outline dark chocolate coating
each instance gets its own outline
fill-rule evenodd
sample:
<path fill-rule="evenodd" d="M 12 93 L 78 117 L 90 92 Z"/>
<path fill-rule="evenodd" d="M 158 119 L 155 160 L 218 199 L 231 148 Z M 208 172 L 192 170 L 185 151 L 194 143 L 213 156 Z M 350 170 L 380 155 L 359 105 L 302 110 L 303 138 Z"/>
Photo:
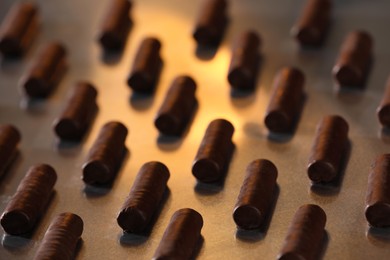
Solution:
<path fill-rule="evenodd" d="M 1 224 L 5 232 L 12 235 L 18 235 L 27 233 L 33 229 L 38 219 L 42 214 L 48 202 L 51 197 L 54 185 L 57 179 L 57 175 L 55 171 L 51 166 L 44 164 L 40 164 L 30 167 L 26 175 L 20 183 L 15 193 L 7 205 L 1 217 Z"/>
<path fill-rule="evenodd" d="M 144 39 L 141 43 L 139 47 L 133 63 L 132 69 L 127 81 L 128 86 L 135 92 L 147 93 L 153 92 L 156 83 L 159 77 L 160 72 L 162 67 L 162 60 L 160 54 L 161 44 L 159 40 L 155 38 L 150 37 Z"/>
<path fill-rule="evenodd" d="M 88 184 L 102 184 L 110 182 L 115 176 L 117 170 L 123 158 L 125 151 L 125 140 L 128 133 L 126 126 L 119 122 L 112 121 L 105 124 L 101 129 L 98 136 L 88 154 L 86 161 L 83 165 L 83 181 Z"/>
<path fill-rule="evenodd" d="M 332 71 L 334 79 L 338 85 L 342 87 L 361 86 L 364 84 L 366 77 L 368 73 L 372 58 L 373 40 L 370 34 L 366 32 L 362 31 L 353 31 L 347 35 L 343 43 L 338 57 Z"/>
<path fill-rule="evenodd" d="M 193 175 L 201 182 L 213 182 L 219 180 L 222 176 L 227 165 L 234 148 L 234 144 L 232 142 L 232 138 L 234 131 L 234 127 L 229 121 L 222 119 L 215 119 L 208 126 L 193 163 L 192 170 Z"/>
<path fill-rule="evenodd" d="M 263 159 L 259 159 L 251 162 L 246 169 L 246 175 L 243 183 L 233 212 L 233 218 L 236 224 L 239 228 L 247 230 L 259 228 L 263 222 L 269 210 L 274 194 L 278 172 L 276 166 L 270 161 Z"/>
<path fill-rule="evenodd" d="M 193 32 L 193 36 L 197 43 L 202 46 L 213 45 L 218 44 L 222 38 L 224 32 L 228 21 L 227 12 L 227 8 L 228 4 L 226 0 L 204 0 L 200 9 L 195 26 Z"/>
<path fill-rule="evenodd" d="M 274 79 L 272 92 L 271 96 L 264 120 L 265 125 L 271 132 L 282 133 L 292 131 L 300 112 L 304 96 L 304 88 L 305 76 L 300 70 L 292 67 L 285 67 L 278 72 Z"/>
<path fill-rule="evenodd" d="M 313 260 L 317 259 L 321 250 L 323 239 L 325 234 L 326 214 L 322 208 L 316 205 L 311 204 L 307 204 L 300 207 L 295 214 L 288 230 L 283 246 L 277 259 L 282 260 L 298 259 Z"/>
<path fill-rule="evenodd" d="M 245 90 L 254 88 L 259 63 L 260 55 L 261 40 L 257 33 L 250 31 L 246 31 L 237 38 L 233 48 L 231 60 L 229 68 L 228 76 L 228 80 L 232 88 Z"/>
<path fill-rule="evenodd" d="M 38 9 L 36 5 L 31 3 L 15 3 L 11 8 L 4 19 L 1 25 L 0 30 L 0 51 L 3 55 L 8 56 L 17 56 L 22 54 L 31 46 L 32 42 L 36 36 L 38 29 L 39 25 L 38 16 Z"/>
<path fill-rule="evenodd" d="M 96 99 L 97 91 L 94 86 L 87 82 L 78 82 L 74 87 L 70 95 L 67 100 L 66 105 L 58 118 L 54 122 L 54 130 L 56 134 L 60 139 L 67 140 L 80 140 L 88 128 L 92 121 L 94 116 L 97 109 Z"/>
<path fill-rule="evenodd" d="M 390 125 L 390 76 L 387 81 L 385 89 L 384 94 L 380 103 L 380 104 L 376 110 L 378 118 L 383 127 L 388 127 L 389 129 Z"/>
<path fill-rule="evenodd" d="M 179 210 L 174 213 L 164 233 L 160 243 L 152 259 L 157 260 L 173 259 L 182 260 L 190 259 L 193 253 L 197 243 L 199 241 L 201 230 L 203 226 L 203 219 L 201 215 L 196 211 L 192 209 L 188 208 L 184 208 Z"/>
<path fill-rule="evenodd" d="M 81 237 L 83 230 L 83 221 L 78 215 L 71 213 L 61 213 L 55 217 L 48 228 L 40 245 L 35 255 L 34 260 L 47 260 L 51 259 L 60 260 L 71 260 L 75 258 L 75 255 L 77 244 Z"/>
<path fill-rule="evenodd" d="M 117 220 L 118 224 L 125 232 L 138 233 L 142 231 L 146 228 L 157 209 L 162 199 L 167 186 L 167 182 L 170 176 L 168 168 L 163 164 L 157 161 L 153 161 L 144 164 L 139 171 L 129 194 L 118 215 Z"/>
<path fill-rule="evenodd" d="M 115 0 L 110 3 L 107 11 L 100 29 L 99 36 L 99 41 L 103 48 L 107 50 L 115 50 L 122 49 L 126 42 L 131 25 L 131 20 L 129 14 L 132 5 L 129 0 Z"/>
<path fill-rule="evenodd" d="M 193 113 L 197 102 L 195 95 L 196 87 L 196 83 L 191 77 L 187 76 L 178 76 L 173 82 L 165 97 L 165 98 L 156 116 L 154 123 L 156 127 L 162 134 L 169 135 L 174 135 L 179 136 L 183 132 Z"/>
<path fill-rule="evenodd" d="M 21 80 L 22 89 L 27 96 L 34 98 L 43 98 L 48 96 L 58 84 L 60 81 L 67 68 L 66 57 L 66 49 L 60 43 L 53 42 L 44 46 L 40 50 L 38 54 L 34 59 L 31 66 L 27 72 Z"/>
<path fill-rule="evenodd" d="M 365 215 L 367 220 L 371 226 L 377 227 L 381 228 L 390 226 L 390 154 L 384 154 L 378 157 L 377 157 L 372 166 L 368 178 L 368 182 L 366 200 L 366 204 Z"/>
<path fill-rule="evenodd" d="M 330 22 L 332 8 L 332 4 L 331 0 L 307 0 L 305 5 L 299 18 L 291 30 L 291 33 L 303 47 L 308 46 L 316 47 L 322 44 L 327 32 Z"/>
<path fill-rule="evenodd" d="M 310 157 L 307 169 L 309 177 L 313 183 L 324 182 L 329 182 L 333 180 L 339 172 L 343 157 L 347 151 L 348 141 L 348 133 L 349 127 L 347 122 L 342 117 L 335 115 L 330 115 L 322 118 L 322 119 L 317 126 L 316 134 L 312 148 Z"/>
<path fill-rule="evenodd" d="M 0 168 L 0 176 L 2 176 L 4 172 L 16 154 L 17 150 L 18 143 L 19 143 L 21 139 L 21 135 L 19 131 L 19 130 L 12 125 L 0 125 L 0 163 L 1 161 Z"/>

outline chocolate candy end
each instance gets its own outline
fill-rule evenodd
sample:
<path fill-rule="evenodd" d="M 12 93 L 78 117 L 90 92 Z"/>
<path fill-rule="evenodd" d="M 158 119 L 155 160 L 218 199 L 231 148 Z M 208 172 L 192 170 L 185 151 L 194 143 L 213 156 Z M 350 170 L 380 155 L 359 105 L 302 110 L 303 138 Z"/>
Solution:
<path fill-rule="evenodd" d="M 45 91 L 45 89 L 47 89 L 46 85 L 44 81 L 40 79 L 31 77 L 32 78 L 28 78 L 23 84 L 23 87 L 26 94 L 30 97 L 44 97 L 47 95 Z"/>
<path fill-rule="evenodd" d="M 108 182 L 111 175 L 110 170 L 108 166 L 102 162 L 95 160 L 96 161 L 91 161 L 84 164 L 83 167 L 83 174 L 82 178 L 85 183 L 89 184 L 104 183 Z"/>
<path fill-rule="evenodd" d="M 291 123 L 289 118 L 287 114 L 286 114 L 282 111 L 271 111 L 269 112 L 268 112 L 264 120 L 264 122 L 267 128 L 272 132 L 280 133 L 281 132 L 287 132 L 291 130 Z"/>
<path fill-rule="evenodd" d="M 193 175 L 200 181 L 205 182 L 213 182 L 218 180 L 220 176 L 220 169 L 218 164 L 214 161 L 207 158 L 201 158 L 197 160 L 196 160 L 193 165 L 192 170 Z"/>
<path fill-rule="evenodd" d="M 79 126 L 75 124 L 76 122 L 70 119 L 64 118 L 62 118 L 62 119 L 56 122 L 55 121 L 55 126 L 54 128 L 55 132 L 59 138 L 63 139 L 67 139 L 71 140 L 78 139 L 80 138 L 79 131 Z"/>
<path fill-rule="evenodd" d="M 234 210 L 233 214 L 233 218 L 237 226 L 240 228 L 247 230 L 259 228 L 263 217 L 260 211 L 256 208 L 252 206 L 248 205 L 241 205 L 243 206 L 236 207 Z"/>
<path fill-rule="evenodd" d="M 11 38 L 4 38 L 0 40 L 0 52 L 5 56 L 20 56 L 23 52 L 22 48 L 16 40 Z"/>
<path fill-rule="evenodd" d="M 109 50 L 118 50 L 123 48 L 124 46 L 123 40 L 118 37 L 118 35 L 113 32 L 105 32 L 99 37 L 99 41 L 103 48 Z"/>
<path fill-rule="evenodd" d="M 319 31 L 315 28 L 309 27 L 304 27 L 306 28 L 301 28 L 299 29 L 293 28 L 291 32 L 291 33 L 297 40 L 302 46 L 308 46 L 319 45 L 319 44 L 321 41 L 321 35 Z"/>
<path fill-rule="evenodd" d="M 370 225 L 374 227 L 380 227 L 378 228 L 386 227 L 390 226 L 390 205 L 386 203 L 379 202 L 372 205 L 368 205 L 366 208 L 365 213 L 366 218 Z"/>
<path fill-rule="evenodd" d="M 177 118 L 169 114 L 161 114 L 155 119 L 154 123 L 157 129 L 162 133 L 168 135 L 174 135 L 179 133 L 180 131 L 180 123 Z"/>
<path fill-rule="evenodd" d="M 310 180 L 315 183 L 322 182 L 328 182 L 332 180 L 337 174 L 336 170 L 333 166 L 333 165 L 327 162 L 323 161 L 315 161 L 310 163 L 307 169 Z"/>
<path fill-rule="evenodd" d="M 1 218 L 1 224 L 5 232 L 12 235 L 18 235 L 26 233 L 31 229 L 29 218 L 27 215 L 20 211 L 16 210 L 4 213 L 2 217 Z"/>
<path fill-rule="evenodd" d="M 334 67 L 333 72 L 335 78 L 339 85 L 344 86 L 357 86 L 362 84 L 362 76 L 356 68 L 349 66 L 338 66 Z"/>
<path fill-rule="evenodd" d="M 152 86 L 150 86 L 150 79 L 146 78 L 149 77 L 145 74 L 141 72 L 134 72 L 128 79 L 127 83 L 134 91 L 145 92 L 145 88 L 146 89 L 150 90 Z"/>
<path fill-rule="evenodd" d="M 230 84 L 233 88 L 246 88 L 248 89 L 253 88 L 253 77 L 251 74 L 251 72 L 242 68 L 236 68 L 229 72 L 228 76 L 228 80 Z"/>
<path fill-rule="evenodd" d="M 299 254 L 295 252 L 288 252 L 282 255 L 279 255 L 277 259 L 280 260 L 306 260 L 306 258 Z"/>
<path fill-rule="evenodd" d="M 381 124 L 382 125 L 386 127 L 390 127 L 390 105 L 383 105 L 385 106 L 378 107 L 377 111 L 377 115 L 379 120 Z"/>
<path fill-rule="evenodd" d="M 135 208 L 126 208 L 120 212 L 117 218 L 117 222 L 120 227 L 126 232 L 136 233 L 141 231 L 145 229 L 146 221 L 145 216 L 143 216 L 142 212 L 138 210 Z"/>

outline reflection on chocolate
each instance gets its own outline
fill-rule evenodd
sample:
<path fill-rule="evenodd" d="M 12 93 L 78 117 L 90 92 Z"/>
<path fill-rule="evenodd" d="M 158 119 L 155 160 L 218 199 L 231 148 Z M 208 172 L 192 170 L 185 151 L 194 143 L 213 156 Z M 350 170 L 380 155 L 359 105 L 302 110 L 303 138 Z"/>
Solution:
<path fill-rule="evenodd" d="M 54 122 L 54 128 L 55 132 L 60 139 L 67 140 L 78 140 L 82 137 L 92 121 L 97 108 L 96 101 L 97 91 L 94 86 L 87 82 L 78 82 L 74 87 L 67 101 L 66 105 L 61 114 Z"/>
<path fill-rule="evenodd" d="M 273 89 L 269 104 L 266 111 L 264 122 L 269 131 L 277 133 L 291 132 L 299 115 L 304 96 L 304 90 L 303 88 L 305 80 L 304 74 L 298 69 L 291 67 L 285 67 L 278 72 L 274 79 L 273 85 Z"/>
<path fill-rule="evenodd" d="M 184 208 L 179 210 L 174 213 L 164 233 L 160 243 L 152 259 L 154 260 L 173 259 L 190 259 L 193 253 L 197 243 L 199 241 L 201 230 L 203 226 L 203 219 L 201 215 L 196 211 L 192 209 L 188 208 Z"/>
<path fill-rule="evenodd" d="M 3 55 L 8 56 L 17 56 L 22 54 L 29 48 L 37 33 L 39 25 L 38 18 L 38 9 L 36 5 L 31 3 L 15 3 L 11 8 L 2 22 L 0 29 L 0 51 Z"/>
<path fill-rule="evenodd" d="M 236 224 L 239 228 L 248 230 L 255 229 L 260 227 L 269 211 L 269 210 L 273 197 L 276 186 L 276 181 L 278 173 L 276 166 L 270 161 L 263 159 L 259 159 L 251 162 L 246 169 L 246 175 L 239 194 L 233 213 L 233 218 Z"/>
<path fill-rule="evenodd" d="M 59 260 L 71 260 L 75 258 L 75 253 L 77 244 L 81 237 L 83 230 L 83 221 L 78 215 L 71 213 L 61 213 L 55 217 L 48 228 L 40 245 L 35 255 L 34 260 L 52 259 Z"/>
<path fill-rule="evenodd" d="M 323 117 L 317 126 L 316 134 L 312 148 L 310 157 L 307 169 L 309 177 L 313 183 L 325 182 L 329 182 L 333 180 L 339 172 L 342 160 L 347 151 L 348 143 L 348 133 L 349 127 L 347 122 L 340 116 L 333 115 Z"/>
<path fill-rule="evenodd" d="M 370 34 L 366 32 L 362 31 L 353 31 L 347 35 L 343 43 L 338 57 L 336 63 L 333 68 L 333 76 L 338 85 L 342 87 L 349 87 L 354 86 L 361 87 L 364 83 L 369 70 L 372 58 L 373 40 Z"/>
<path fill-rule="evenodd" d="M 1 218 L 1 224 L 5 232 L 12 235 L 18 235 L 27 233 L 33 229 L 38 219 L 42 214 L 51 196 L 53 189 L 53 187 L 57 179 L 57 175 L 55 171 L 51 166 L 44 164 L 39 164 L 29 168 L 27 173 L 20 183 L 15 193 L 7 205 Z"/>
<path fill-rule="evenodd" d="M 390 154 L 384 154 L 378 157 L 377 157 L 372 166 L 368 178 L 368 183 L 366 199 L 366 204 L 365 215 L 367 220 L 371 226 L 377 227 L 381 228 L 390 226 L 390 160 Z"/>
<path fill-rule="evenodd" d="M 260 56 L 261 39 L 257 33 L 252 31 L 247 31 L 239 35 L 239 36 L 236 40 L 235 44 L 233 48 L 231 60 L 229 68 L 228 76 L 228 80 L 232 88 L 244 90 L 254 88 L 256 79 Z"/>
<path fill-rule="evenodd" d="M 311 204 L 307 204 L 300 207 L 295 214 L 289 228 L 282 248 L 277 259 L 281 260 L 298 259 L 313 260 L 318 258 L 322 248 L 322 244 L 325 233 L 326 215 L 322 208 L 316 205 Z"/>
<path fill-rule="evenodd" d="M 193 163 L 192 170 L 193 175 L 201 182 L 211 182 L 218 181 L 222 176 L 227 165 L 234 148 L 234 145 L 231 140 L 234 132 L 234 127 L 229 121 L 222 119 L 215 119 L 208 126 Z"/>
<path fill-rule="evenodd" d="M 214 45 L 219 43 L 222 38 L 224 32 L 227 24 L 228 19 L 227 14 L 227 8 L 228 4 L 226 0 L 204 0 L 200 9 L 195 26 L 193 33 L 193 37 L 199 45 Z"/>
<path fill-rule="evenodd" d="M 129 16 L 130 9 L 132 5 L 129 0 L 115 0 L 110 3 L 107 11 L 100 29 L 99 35 L 99 39 L 100 43 L 104 49 L 109 50 L 115 50 L 122 49 L 126 42 L 127 38 L 131 25 L 131 20 Z"/>
<path fill-rule="evenodd" d="M 126 149 L 125 144 L 125 140 L 128 133 L 126 126 L 119 122 L 112 121 L 105 124 L 101 129 L 98 136 L 88 154 L 86 161 L 83 165 L 83 181 L 88 184 L 102 184 L 110 182 L 114 177 L 118 168 L 119 167 Z"/>
<path fill-rule="evenodd" d="M 16 155 L 18 143 L 19 143 L 21 139 L 21 135 L 18 129 L 16 128 L 12 125 L 0 125 L 0 177 L 3 175 L 6 169 L 11 162 L 15 155 Z"/>
<path fill-rule="evenodd" d="M 382 98 L 381 102 L 376 111 L 379 120 L 382 125 L 382 126 L 390 128 L 390 76 L 387 81 L 383 97 Z"/>
<path fill-rule="evenodd" d="M 308 0 L 299 18 L 296 23 L 291 30 L 291 33 L 303 47 L 308 46 L 318 46 L 322 44 L 327 32 L 330 23 L 332 4 L 331 0 Z"/>
<path fill-rule="evenodd" d="M 118 215 L 117 220 L 118 224 L 125 232 L 138 233 L 144 230 L 149 223 L 153 215 L 156 211 L 166 189 L 167 182 L 170 176 L 168 168 L 163 164 L 157 161 L 153 161 L 144 164 L 139 171 L 129 194 Z"/>
<path fill-rule="evenodd" d="M 139 47 L 133 63 L 132 69 L 127 81 L 128 86 L 136 92 L 147 93 L 153 92 L 154 88 L 159 76 L 162 66 L 162 60 L 159 53 L 161 48 L 161 44 L 159 40 L 155 38 L 150 37 L 144 39 L 141 43 Z"/>
<path fill-rule="evenodd" d="M 154 123 L 156 127 L 162 134 L 169 135 L 178 135 L 182 134 L 194 111 L 197 101 L 195 95 L 196 87 L 196 83 L 191 77 L 187 76 L 178 76 L 173 82 L 165 97 L 165 98 L 156 116 Z"/>
<path fill-rule="evenodd" d="M 58 43 L 53 42 L 46 45 L 40 49 L 38 55 L 34 59 L 28 71 L 23 76 L 21 80 L 22 89 L 25 94 L 30 97 L 35 98 L 42 98 L 48 96 L 56 86 L 57 86 L 66 70 L 67 66 L 66 59 L 66 49 L 62 45 Z"/>

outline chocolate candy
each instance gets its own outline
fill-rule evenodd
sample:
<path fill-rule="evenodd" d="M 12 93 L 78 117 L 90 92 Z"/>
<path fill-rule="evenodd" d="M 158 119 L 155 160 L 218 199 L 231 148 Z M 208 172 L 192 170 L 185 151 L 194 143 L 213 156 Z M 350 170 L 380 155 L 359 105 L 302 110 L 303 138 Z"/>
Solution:
<path fill-rule="evenodd" d="M 347 151 L 348 143 L 348 133 L 349 127 L 347 122 L 341 117 L 336 115 L 324 116 L 317 126 L 316 134 L 310 157 L 307 169 L 309 177 L 313 183 L 324 182 L 329 182 L 333 180 L 339 172 L 343 157 Z"/>
<path fill-rule="evenodd" d="M 61 260 L 71 260 L 75 258 L 76 247 L 78 242 L 81 238 L 83 230 L 83 221 L 78 215 L 71 213 L 61 213 L 54 218 L 47 230 L 45 234 L 42 242 L 35 255 L 34 260 L 52 259 Z"/>
<path fill-rule="evenodd" d="M 326 215 L 322 208 L 316 205 L 310 204 L 302 205 L 295 214 L 286 236 L 284 244 L 278 258 L 280 260 L 297 259 L 314 260 L 319 258 L 325 233 Z"/>
<path fill-rule="evenodd" d="M 384 94 L 379 106 L 376 111 L 379 120 L 383 127 L 390 127 L 390 76 L 387 81 Z"/>
<path fill-rule="evenodd" d="M 20 183 L 15 193 L 7 205 L 1 217 L 1 224 L 5 232 L 12 235 L 19 235 L 27 233 L 33 229 L 38 219 L 42 214 L 51 196 L 53 189 L 53 187 L 57 179 L 57 175 L 55 171 L 51 166 L 44 164 L 40 164 L 30 167 L 26 175 Z"/>
<path fill-rule="evenodd" d="M 224 32 L 228 21 L 227 12 L 227 6 L 228 4 L 226 0 L 204 0 L 199 13 L 197 19 L 193 33 L 193 36 L 197 43 L 202 46 L 207 45 L 215 45 L 219 43 L 222 38 Z"/>
<path fill-rule="evenodd" d="M 371 226 L 381 228 L 390 226 L 390 154 L 384 154 L 378 157 L 377 157 L 372 166 L 368 178 L 368 183 L 366 199 L 366 204 L 365 215 L 367 220 Z"/>
<path fill-rule="evenodd" d="M 266 126 L 271 132 L 282 133 L 292 131 L 301 110 L 304 94 L 303 88 L 305 79 L 304 74 L 298 69 L 290 67 L 285 67 L 278 72 L 274 79 L 273 85 L 273 89 L 268 107 L 267 108 L 264 122 Z"/>
<path fill-rule="evenodd" d="M 83 181 L 88 184 L 102 184 L 110 182 L 114 177 L 119 166 L 122 161 L 126 149 L 125 144 L 125 140 L 129 130 L 120 122 L 111 121 L 107 123 L 102 127 L 96 140 L 89 152 L 87 159 L 83 166 Z"/>
<path fill-rule="evenodd" d="M 215 119 L 208 126 L 193 163 L 192 170 L 193 175 L 201 182 L 213 182 L 219 180 L 223 175 L 232 153 L 234 149 L 234 145 L 231 140 L 234 132 L 234 127 L 229 121 L 222 119 Z"/>
<path fill-rule="evenodd" d="M 37 6 L 31 3 L 15 3 L 9 11 L 6 16 L 1 25 L 0 30 L 0 51 L 3 55 L 8 56 L 17 56 L 23 54 L 30 46 L 37 33 L 39 25 L 38 18 L 38 10 Z"/>
<path fill-rule="evenodd" d="M 17 146 L 21 139 L 21 135 L 17 128 L 11 125 L 0 125 L 0 177 L 1 177 L 12 160 L 15 156 L 17 152 Z"/>
<path fill-rule="evenodd" d="M 154 260 L 171 259 L 190 259 L 193 253 L 197 243 L 200 237 L 200 233 L 203 226 L 203 219 L 201 215 L 196 211 L 192 209 L 188 208 L 184 208 L 179 210 L 174 213 L 164 233 L 160 243 L 152 259 Z"/>
<path fill-rule="evenodd" d="M 342 87 L 359 86 L 361 87 L 364 83 L 367 76 L 372 58 L 373 41 L 371 36 L 367 32 L 361 31 L 353 31 L 347 35 L 342 45 L 341 50 L 337 59 L 336 63 L 333 68 L 333 76 L 337 84 Z"/>
<path fill-rule="evenodd" d="M 153 92 L 156 83 L 159 77 L 162 66 L 162 60 L 160 56 L 161 43 L 158 39 L 149 37 L 144 39 L 141 43 L 138 50 L 135 58 L 133 64 L 132 70 L 128 78 L 127 82 L 128 86 L 136 92 L 147 93 Z"/>
<path fill-rule="evenodd" d="M 332 4 L 331 0 L 308 0 L 298 20 L 295 24 L 291 30 L 291 33 L 303 47 L 307 46 L 316 47 L 322 44 L 327 32 L 330 23 Z"/>
<path fill-rule="evenodd" d="M 166 189 L 166 185 L 170 175 L 168 168 L 160 162 L 153 161 L 144 164 L 139 171 L 129 194 L 118 215 L 117 220 L 118 224 L 125 232 L 138 233 L 142 231 L 146 228 L 157 209 L 163 197 L 164 192 Z"/>
<path fill-rule="evenodd" d="M 247 230 L 259 228 L 263 222 L 269 210 L 273 197 L 276 186 L 276 181 L 278 173 L 277 169 L 272 162 L 264 159 L 259 159 L 251 162 L 246 169 L 246 176 L 242 185 L 233 213 L 233 218 L 236 224 L 239 228 Z"/>
<path fill-rule="evenodd" d="M 249 89 L 250 90 L 254 88 L 256 79 L 260 56 L 259 50 L 261 46 L 261 40 L 257 33 L 251 31 L 247 31 L 239 35 L 239 36 L 236 40 L 235 44 L 233 48 L 231 60 L 229 68 L 228 76 L 228 80 L 232 88 L 237 89 L 245 90 Z"/>
<path fill-rule="evenodd" d="M 180 135 L 184 130 L 194 111 L 197 101 L 195 95 L 196 87 L 196 83 L 191 77 L 187 76 L 178 76 L 173 82 L 165 97 L 165 98 L 159 110 L 155 119 L 154 123 L 156 127 L 162 134 L 171 135 Z"/>
<path fill-rule="evenodd" d="M 126 42 L 127 38 L 131 25 L 131 20 L 129 16 L 130 9 L 132 5 L 130 1 L 126 0 L 115 0 L 111 2 L 103 21 L 100 31 L 99 36 L 99 41 L 103 48 L 107 50 L 113 50 L 122 49 Z"/>
<path fill-rule="evenodd" d="M 53 42 L 48 44 L 41 48 L 38 54 L 35 58 L 30 68 L 21 80 L 22 89 L 26 95 L 32 98 L 43 98 L 48 96 L 57 85 L 65 72 L 67 67 L 66 58 L 66 50 L 61 44 Z"/>
<path fill-rule="evenodd" d="M 94 116 L 97 109 L 96 101 L 97 91 L 94 86 L 87 82 L 78 82 L 74 87 L 68 99 L 65 107 L 58 118 L 54 122 L 54 130 L 57 135 L 60 139 L 67 140 L 78 140 L 82 137 L 92 121 Z"/>

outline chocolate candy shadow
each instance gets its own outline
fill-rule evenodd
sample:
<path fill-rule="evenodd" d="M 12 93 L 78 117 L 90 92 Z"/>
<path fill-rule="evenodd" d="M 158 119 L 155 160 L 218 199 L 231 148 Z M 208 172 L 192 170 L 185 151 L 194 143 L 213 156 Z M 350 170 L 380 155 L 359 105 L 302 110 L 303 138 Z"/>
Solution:
<path fill-rule="evenodd" d="M 280 192 L 280 188 L 278 184 L 276 184 L 271 204 L 264 219 L 259 228 L 251 230 L 247 230 L 241 229 L 237 227 L 236 236 L 236 238 L 242 241 L 252 243 L 259 241 L 264 239 L 268 231 L 274 212 L 279 196 Z"/>
<path fill-rule="evenodd" d="M 341 162 L 339 171 L 336 176 L 332 181 L 325 183 L 312 183 L 310 188 L 311 192 L 315 193 L 322 196 L 332 196 L 338 194 L 340 191 L 344 177 L 347 166 L 350 159 L 352 144 L 350 140 L 348 140 L 345 153 L 341 160 L 343 160 Z"/>
<path fill-rule="evenodd" d="M 375 244 L 373 245 L 378 245 L 378 243 L 381 243 L 390 244 L 390 227 L 384 228 L 378 228 L 370 226 L 369 225 L 366 234 L 366 236 L 370 243 Z"/>
<path fill-rule="evenodd" d="M 142 111 L 146 110 L 152 106 L 155 98 L 155 94 L 156 90 L 161 74 L 162 73 L 159 73 L 153 87 L 151 91 L 147 92 L 138 92 L 132 91 L 132 92 L 129 98 L 129 102 L 132 107 L 133 108 L 138 111 Z M 161 72 L 163 65 L 161 65 L 160 72 Z"/>
<path fill-rule="evenodd" d="M 150 236 L 153 229 L 164 208 L 164 207 L 168 200 L 171 194 L 171 190 L 167 187 L 164 192 L 163 196 L 159 204 L 157 209 L 153 215 L 145 230 L 136 234 L 134 233 L 130 233 L 123 231 L 119 239 L 121 246 L 130 247 L 134 247 L 141 245 L 147 241 Z"/>
<path fill-rule="evenodd" d="M 307 101 L 307 94 L 303 93 L 302 99 L 298 110 L 297 115 L 293 122 L 291 129 L 287 132 L 282 133 L 278 133 L 272 132 L 268 130 L 268 137 L 267 135 L 268 140 L 279 143 L 286 143 L 290 141 L 295 134 L 302 116 L 303 110 Z"/>
<path fill-rule="evenodd" d="M 0 194 L 3 194 L 1 188 L 1 183 L 6 182 L 8 182 L 8 178 L 12 178 L 12 176 L 16 176 L 17 169 L 20 164 L 22 160 L 21 152 L 20 151 L 18 147 L 11 159 L 7 164 L 3 172 L 0 172 Z"/>
<path fill-rule="evenodd" d="M 120 162 L 118 165 L 112 178 L 108 183 L 100 184 L 97 183 L 92 185 L 88 184 L 85 184 L 83 191 L 87 198 L 91 198 L 100 197 L 105 195 L 109 193 L 112 189 L 116 179 L 118 178 L 118 174 L 122 171 L 122 168 L 127 160 L 128 160 L 130 156 L 130 152 L 126 146 L 125 148 Z"/>

